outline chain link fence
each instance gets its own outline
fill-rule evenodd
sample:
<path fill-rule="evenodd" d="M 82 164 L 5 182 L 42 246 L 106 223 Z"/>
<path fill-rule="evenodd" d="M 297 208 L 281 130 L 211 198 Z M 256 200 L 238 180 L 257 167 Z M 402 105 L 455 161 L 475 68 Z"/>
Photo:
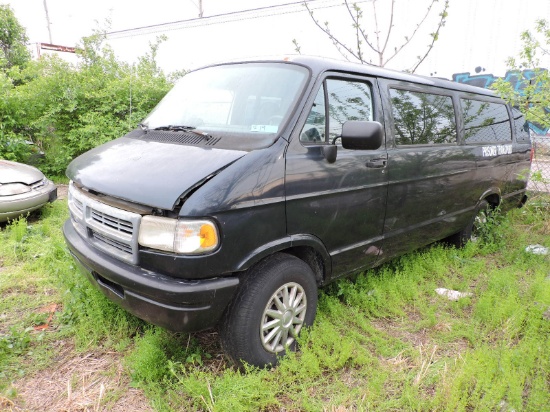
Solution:
<path fill-rule="evenodd" d="M 550 192 L 550 136 L 536 136 L 532 138 L 532 143 L 534 150 L 534 155 L 532 163 L 530 180 L 528 186 L 529 190 L 540 192 Z"/>

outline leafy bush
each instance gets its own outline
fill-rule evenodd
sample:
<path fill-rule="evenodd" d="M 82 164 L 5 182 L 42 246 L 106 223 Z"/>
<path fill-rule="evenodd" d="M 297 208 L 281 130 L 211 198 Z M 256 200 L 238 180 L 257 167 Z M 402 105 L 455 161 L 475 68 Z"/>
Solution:
<path fill-rule="evenodd" d="M 22 139 L 12 134 L 4 134 L 2 125 L 0 125 L 0 159 L 4 159 L 13 161 L 26 162 L 30 155 L 30 146 Z"/>
<path fill-rule="evenodd" d="M 134 128 L 170 89 L 172 84 L 168 77 L 158 68 L 155 60 L 158 47 L 164 39 L 160 38 L 151 47 L 149 52 L 133 65 L 118 60 L 109 46 L 104 45 L 105 34 L 97 33 L 83 40 L 77 51 L 79 62 L 73 65 L 55 56 L 43 56 L 40 60 L 29 63 L 26 67 L 11 71 L 0 79 L 0 88 L 3 96 L 0 101 L 0 158 L 24 161 L 30 155 L 28 141 L 46 153 L 40 168 L 48 174 L 62 175 L 70 161 L 87 150 L 125 134 Z"/>

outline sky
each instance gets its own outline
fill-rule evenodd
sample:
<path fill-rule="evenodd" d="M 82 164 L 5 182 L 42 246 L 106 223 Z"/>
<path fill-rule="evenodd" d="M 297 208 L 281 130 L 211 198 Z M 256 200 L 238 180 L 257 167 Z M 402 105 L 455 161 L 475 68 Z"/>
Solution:
<path fill-rule="evenodd" d="M 85 36 L 92 34 L 94 29 L 105 29 L 110 33 L 107 40 L 120 59 L 132 62 L 149 50 L 149 44 L 162 34 L 169 38 L 160 46 L 158 57 L 159 66 L 167 73 L 177 70 L 187 70 L 213 63 L 242 58 L 296 54 L 294 39 L 299 43 L 301 53 L 343 59 L 327 37 L 316 26 L 304 7 L 300 5 L 291 5 L 298 0 L 202 0 L 203 18 L 199 19 L 199 0 L 96 0 L 89 2 L 70 0 L 0 0 L 0 4 L 9 4 L 20 22 L 26 29 L 31 44 L 50 42 L 44 4 L 47 5 L 53 44 L 73 47 Z M 550 0 L 450 0 L 449 15 L 432 52 L 416 72 L 420 74 L 451 78 L 453 73 L 474 72 L 477 66 L 499 77 L 505 74 L 507 57 L 518 55 L 521 46 L 520 33 L 533 27 L 536 19 L 550 17 Z M 393 25 L 387 51 L 400 46 L 406 36 L 411 37 L 418 23 L 422 19 L 431 0 L 396 0 Z M 445 0 L 439 0 L 434 5 L 425 23 L 417 32 L 407 47 L 386 67 L 401 70 L 413 67 L 417 55 L 423 55 L 431 40 L 429 33 L 435 30 L 438 17 Z M 349 43 L 354 43 L 354 33 L 349 15 L 342 5 L 343 0 L 315 0 L 309 3 L 314 10 L 314 15 L 321 23 L 328 21 L 333 34 Z M 370 40 L 375 40 L 372 0 L 358 0 Z M 376 5 L 381 37 L 385 34 L 389 25 L 389 0 L 376 0 Z M 118 31 L 180 21 L 186 22 L 137 31 L 114 33 Z M 259 8 L 263 9 L 242 14 L 236 12 Z M 542 62 L 549 68 L 550 62 Z"/>

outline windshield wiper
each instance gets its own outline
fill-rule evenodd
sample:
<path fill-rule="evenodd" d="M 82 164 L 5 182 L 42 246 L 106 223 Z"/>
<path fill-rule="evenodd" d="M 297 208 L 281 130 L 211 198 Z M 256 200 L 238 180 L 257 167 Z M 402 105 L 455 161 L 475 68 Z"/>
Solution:
<path fill-rule="evenodd" d="M 166 126 L 160 126 L 155 128 L 154 130 L 167 131 L 191 131 L 195 129 L 197 129 L 196 128 L 192 126 L 176 125 L 168 125 Z"/>
<path fill-rule="evenodd" d="M 196 131 L 196 127 L 191 126 L 177 125 L 169 125 L 165 126 L 160 126 L 152 130 L 167 131 L 181 131 L 190 132 L 199 135 L 203 137 L 208 141 L 212 137 L 209 133 L 197 130 Z"/>

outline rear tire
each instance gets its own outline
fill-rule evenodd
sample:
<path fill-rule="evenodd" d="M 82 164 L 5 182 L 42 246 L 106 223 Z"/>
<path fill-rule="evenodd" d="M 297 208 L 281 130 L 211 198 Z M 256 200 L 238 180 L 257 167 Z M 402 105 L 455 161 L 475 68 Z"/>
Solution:
<path fill-rule="evenodd" d="M 295 351 L 296 347 L 296 339 L 302 328 L 312 324 L 316 314 L 317 298 L 317 286 L 313 271 L 305 262 L 289 254 L 278 253 L 263 260 L 249 270 L 236 296 L 222 317 L 218 329 L 223 349 L 230 359 L 238 366 L 242 367 L 245 363 L 258 367 L 275 366 L 287 349 Z"/>
<path fill-rule="evenodd" d="M 477 240 L 481 226 L 487 222 L 487 216 L 490 210 L 489 204 L 485 199 L 479 203 L 475 214 L 466 227 L 459 232 L 447 238 L 446 241 L 451 244 L 459 248 L 464 246 L 470 241 L 477 241 Z"/>

